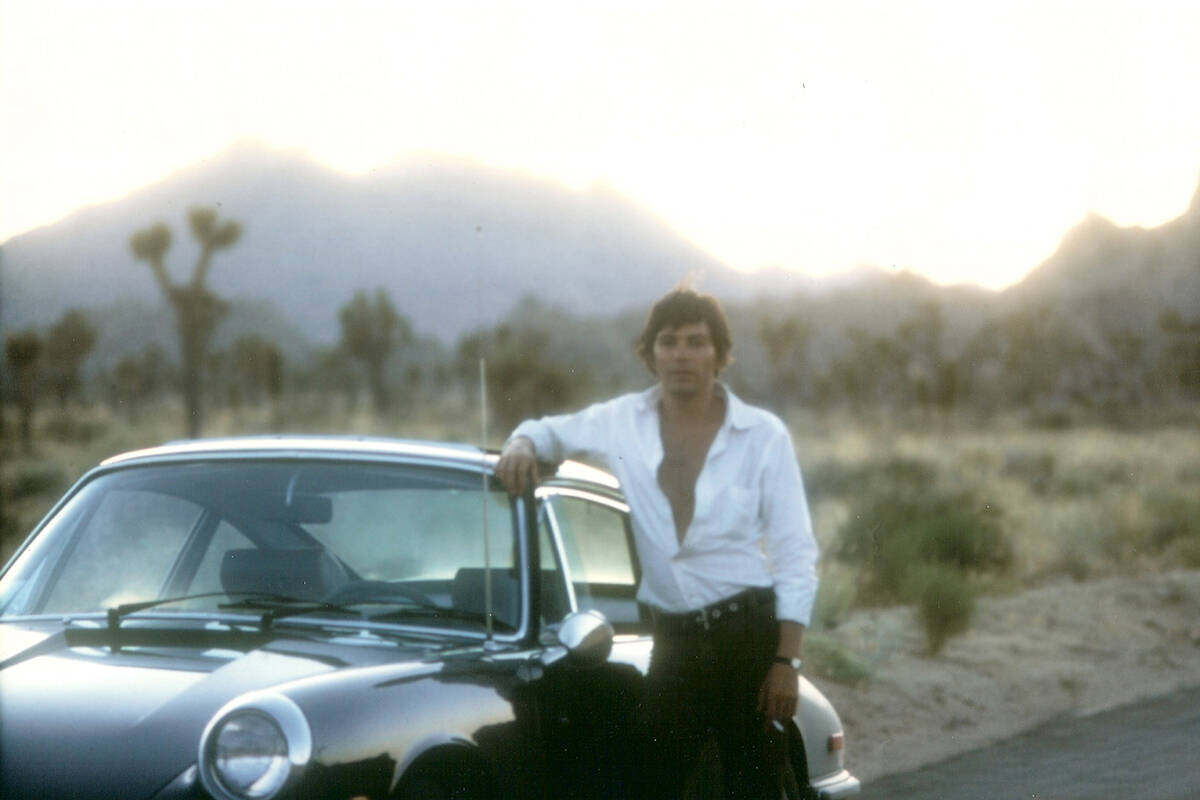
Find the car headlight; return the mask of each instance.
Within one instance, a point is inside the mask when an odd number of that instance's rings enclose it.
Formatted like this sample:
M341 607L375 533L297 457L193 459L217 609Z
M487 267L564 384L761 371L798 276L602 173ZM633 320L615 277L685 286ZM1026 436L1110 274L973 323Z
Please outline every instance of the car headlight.
M199 757L199 769L201 780L206 790L221 800L266 800L277 795L300 774L311 758L312 746L310 729L302 711L289 699L276 693L258 693L241 697L221 709L208 724L201 738Z

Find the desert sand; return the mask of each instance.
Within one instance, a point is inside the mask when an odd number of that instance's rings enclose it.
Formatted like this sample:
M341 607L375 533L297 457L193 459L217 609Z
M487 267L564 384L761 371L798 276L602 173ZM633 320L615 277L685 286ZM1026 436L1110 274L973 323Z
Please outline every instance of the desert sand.
M846 729L848 768L864 782L888 773L906 771L1019 734L1060 715L1091 713L1200 683L1200 571L1177 571L1075 583L1066 580L1014 595L979 599L971 631L950 640L938 655L928 655L921 630L909 608L859 612L827 634L875 666L874 676L866 685L854 689L817 678L812 680L836 706Z

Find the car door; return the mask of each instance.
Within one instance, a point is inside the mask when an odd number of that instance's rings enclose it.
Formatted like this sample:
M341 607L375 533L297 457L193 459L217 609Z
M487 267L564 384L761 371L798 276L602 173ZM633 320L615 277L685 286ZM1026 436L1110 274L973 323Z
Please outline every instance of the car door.
M538 532L541 572L542 626L549 634L570 613L594 609L604 614L616 632L612 653L605 664L584 666L565 659L548 668L539 688L543 727L550 762L555 765L555 781L565 797L622 797L628 768L629 733L648 659L651 641L643 610L636 601L639 572L626 505L606 495L572 487L550 485L538 490Z

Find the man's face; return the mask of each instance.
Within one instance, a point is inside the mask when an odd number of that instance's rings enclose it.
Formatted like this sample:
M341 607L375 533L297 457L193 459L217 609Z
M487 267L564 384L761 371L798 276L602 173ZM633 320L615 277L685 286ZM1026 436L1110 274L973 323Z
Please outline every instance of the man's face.
M666 392L680 396L690 396L711 390L718 371L716 351L707 322L698 322L659 330L654 340L653 352L655 373Z

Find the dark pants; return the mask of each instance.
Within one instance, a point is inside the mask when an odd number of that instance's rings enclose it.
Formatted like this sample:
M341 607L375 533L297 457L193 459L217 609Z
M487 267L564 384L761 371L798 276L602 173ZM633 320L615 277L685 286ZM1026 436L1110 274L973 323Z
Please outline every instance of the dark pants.
M688 783L702 766L699 760L715 739L722 768L724 797L737 800L777 799L781 796L779 750L757 709L758 694L778 645L778 630L772 598L755 589L755 603L735 614L726 614L708 626L682 624L675 618L656 616L654 648L637 722L640 796L644 798L681 798ZM713 797L712 791L702 791L702 796Z

